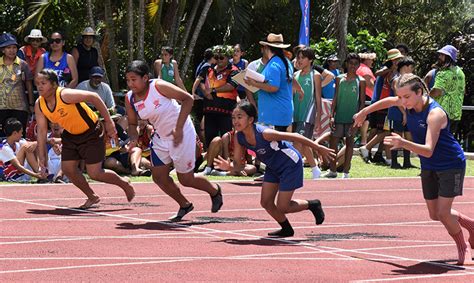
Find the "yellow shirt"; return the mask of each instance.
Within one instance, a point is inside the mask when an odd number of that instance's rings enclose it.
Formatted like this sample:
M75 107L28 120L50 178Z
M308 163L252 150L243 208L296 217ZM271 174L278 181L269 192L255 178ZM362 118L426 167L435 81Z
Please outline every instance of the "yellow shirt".
M63 88L58 87L56 91L56 104L54 109L50 110L47 105L46 101L41 95L39 99L39 106L41 111L49 121L60 124L65 130L71 134L76 135L82 134L92 128L95 128L98 121L98 117L84 102L69 104L64 102L61 97L61 92Z

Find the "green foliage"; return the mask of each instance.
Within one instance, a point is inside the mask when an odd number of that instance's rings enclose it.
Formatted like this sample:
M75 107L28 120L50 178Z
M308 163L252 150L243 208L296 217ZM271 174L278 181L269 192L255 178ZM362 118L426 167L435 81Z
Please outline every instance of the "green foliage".
M357 53L364 52L375 52L377 55L377 59L380 63L386 55L386 49L384 46L386 39L387 35L384 33L380 33L376 36L371 35L368 30L359 30L356 36L351 35L353 34L348 34L347 39L347 43L348 51ZM315 50L317 55L316 62L317 64L322 65L324 62L330 55L337 54L338 47L338 43L336 39L328 39L323 37L320 41L310 46Z

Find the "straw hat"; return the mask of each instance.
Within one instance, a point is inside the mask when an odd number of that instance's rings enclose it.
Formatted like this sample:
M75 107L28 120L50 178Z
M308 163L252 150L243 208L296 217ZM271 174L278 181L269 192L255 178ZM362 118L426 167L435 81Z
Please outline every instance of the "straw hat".
M91 27L86 27L81 34L83 36L96 36L95 30Z
M292 44L284 44L284 42L282 34L278 34L270 33L267 37L266 41L260 41L259 44L261 45L265 45L273 47L278 48L284 49L289 47Z
M387 58L385 62L392 61L397 59L402 58L404 57L398 49L390 49L387 53Z
M24 38L24 42L29 43L30 43L30 39L41 39L41 43L45 43L47 42L47 38L43 36L41 30L37 29L32 29L30 32L30 34Z
M375 60L376 58L376 53L360 53L358 54L362 61L363 60L367 59L370 60Z

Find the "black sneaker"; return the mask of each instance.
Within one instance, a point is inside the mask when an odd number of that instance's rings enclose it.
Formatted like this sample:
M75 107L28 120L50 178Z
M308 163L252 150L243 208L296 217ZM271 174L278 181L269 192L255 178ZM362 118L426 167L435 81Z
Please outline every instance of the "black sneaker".
M308 208L313 214L315 218L317 226L323 223L325 218L325 216L320 200L316 199L317 200L309 200L308 203Z
M384 157L383 157L381 153L376 153L372 159L371 161L375 163L380 164L386 165L386 161Z
M273 232L269 232L268 235L270 237L281 238L288 237L292 237L294 235L294 231L290 226L290 229L281 229Z
M217 193L215 196L211 196L212 205L211 212L214 213L218 212L219 211L223 204L223 198L220 185L219 184L215 184L217 185Z
M402 169L402 166L398 163L392 163L391 165L391 169Z
M177 222L181 221L183 217L194 209L194 207L192 203L190 203L189 206L184 208L182 207L181 206L177 213L177 214L173 216L168 219L169 220L172 222Z

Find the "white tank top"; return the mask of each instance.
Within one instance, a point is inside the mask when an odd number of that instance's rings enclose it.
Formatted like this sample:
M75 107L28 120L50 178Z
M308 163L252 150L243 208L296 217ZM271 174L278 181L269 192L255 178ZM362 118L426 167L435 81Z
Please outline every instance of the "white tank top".
M175 129L181 108L177 101L164 96L157 89L155 84L157 80L150 80L149 89L147 94L143 100L137 101L136 102L132 91L127 92L127 98L130 104L141 120L147 120L154 128L155 132L161 140L172 140L173 136L169 135L173 129ZM190 117L188 116L183 127L183 132L190 130L194 130Z

